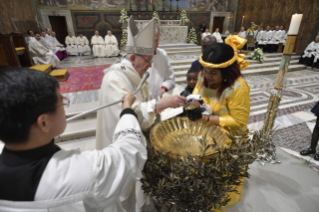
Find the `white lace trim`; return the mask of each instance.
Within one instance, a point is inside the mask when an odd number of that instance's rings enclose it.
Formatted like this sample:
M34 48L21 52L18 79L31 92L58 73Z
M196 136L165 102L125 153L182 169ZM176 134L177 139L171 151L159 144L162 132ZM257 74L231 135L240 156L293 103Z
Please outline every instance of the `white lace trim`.
M122 131L121 131L115 134L113 138L113 142L114 142L121 136L126 136L128 134L134 134L141 142L142 140L142 136L140 132L141 131L138 131L134 129L127 129Z

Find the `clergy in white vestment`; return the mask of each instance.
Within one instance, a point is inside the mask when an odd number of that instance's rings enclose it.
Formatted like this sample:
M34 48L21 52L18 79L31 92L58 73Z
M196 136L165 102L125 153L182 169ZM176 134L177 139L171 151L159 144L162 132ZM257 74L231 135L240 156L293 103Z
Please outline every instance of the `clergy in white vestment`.
M56 48L60 48L58 49L62 52L63 58L67 58L68 56L68 54L65 47L64 46L64 45L59 42L56 37L56 34L53 30L51 33L52 41L52 45Z
M76 56L78 55L78 51L76 38L75 35L74 37L70 31L69 34L65 39L66 46L67 52L70 55Z
M113 34L112 36L112 32L109 30L108 29L107 34L105 37L105 48L106 56L109 57L118 56L120 52L118 48L118 43L117 39Z
M98 31L95 31L95 35L92 37L91 42L93 52L93 56L96 57L105 57L106 55L104 44L104 41L102 37L100 36Z
M216 36L217 42L222 43L223 43L223 41L220 33L219 32L219 28L216 28L215 32L212 34L215 38Z
M206 29L204 33L203 32L201 38L202 36L202 40L207 36L212 34L209 32L209 29Z
M45 47L53 52L59 59L61 61L63 58L62 52L57 48L56 49L48 38L48 36L45 31L42 31L41 33L41 37L40 41L44 47Z
M52 66L53 68L59 65L60 60L59 59L52 51L48 49L44 46L42 44L40 41L41 39L40 33L35 33L35 39L30 40L29 47L29 51L33 60L35 63L36 64L52 64Z
M153 60L152 67L149 68L148 71L150 74L149 78L147 79L149 91L152 98L153 99L157 100L161 99L163 94L166 92L170 91L175 88L175 76L174 71L170 63L169 58L165 50L163 49L158 48L159 44L160 36L160 29L158 25L156 24L154 45L155 53Z
M34 34L32 30L28 30L27 33L28 34L25 38L25 40L27 45L28 47L28 45L32 39L36 39L34 38Z
M244 27L241 27L241 29L239 33L238 31L238 35L241 36L241 37L246 39L247 35L246 37L246 32Z
M91 55L91 49L89 45L89 42L86 36L82 36L84 35L81 33L79 33L79 36L77 38L77 45L79 53L79 55Z
M300 58L299 63L303 64L307 66L312 66L314 60L316 55L316 52L319 48L319 35L317 36L316 36L315 40L310 43L304 51L303 55Z
M151 66L154 53L154 47L155 19L153 19L142 29L138 29L132 17L130 17L128 25L127 55L121 62L113 65L105 71L100 91L99 104L103 105L111 103L120 99L128 92L134 92L140 83L143 75ZM137 115L142 130L145 130L152 126L158 113L169 107L175 108L184 105L187 99L178 95L169 97L163 100L156 101L155 99L152 100L149 93L147 82L140 88L142 89L136 95L136 100L132 107ZM96 148L101 149L112 144L112 138L115 128L114 123L118 122L121 111L121 105L117 104L97 112L97 129L96 133L97 139ZM136 212L140 212L144 210L148 207L149 200L146 202L146 195L141 188L141 183L136 181L136 184L132 184L130 188L121 195L121 203L125 211Z
M59 90L59 84L57 80L46 73L22 67L6 67L1 70L0 78L1 86L5 88L0 96L0 114L7 114L0 118L0 139L5 145L0 156L0 212L7 212L59 212L123 212L119 196L130 186L142 177L142 171L147 158L146 140L142 133L136 114L131 108L135 98L131 93L126 93L123 103L118 105L121 109L118 122L110 123L115 127L112 144L102 150L84 151L77 149L64 150L55 144L54 138L63 133L66 127L66 122L64 106L68 105L67 99L63 98Z

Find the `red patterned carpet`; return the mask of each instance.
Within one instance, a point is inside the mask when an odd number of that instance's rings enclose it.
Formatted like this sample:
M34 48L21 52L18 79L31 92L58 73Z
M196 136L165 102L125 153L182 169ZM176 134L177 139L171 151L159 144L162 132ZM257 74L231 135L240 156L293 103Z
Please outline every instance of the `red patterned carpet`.
M100 89L102 81L104 75L103 70L109 67L111 65L104 65L100 66L79 67L73 68L68 68L68 71L70 75L67 81L65 82L60 82L60 92L63 93L68 93L82 91L95 90Z

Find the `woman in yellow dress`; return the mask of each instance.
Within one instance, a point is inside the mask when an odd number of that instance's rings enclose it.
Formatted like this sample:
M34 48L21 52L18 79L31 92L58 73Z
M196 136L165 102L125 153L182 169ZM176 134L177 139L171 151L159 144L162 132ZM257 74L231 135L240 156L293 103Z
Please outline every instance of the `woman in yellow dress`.
M200 94L205 103L210 105L213 112L211 116L203 116L204 120L220 126L222 130L228 133L240 129L247 129L247 125L250 111L250 88L242 76L241 71L246 68L250 64L244 60L244 55L238 54L238 49L242 48L245 44L246 40L237 35L226 38L225 43L216 43L207 47L199 60L204 69L200 75L203 77L198 81L196 86L193 91L193 94ZM229 193L230 202L225 206L221 207L218 209L211 209L214 211L226 211L228 208L233 206L240 200L243 187L243 182L237 189L238 193L233 192ZM245 181L243 177L242 182Z

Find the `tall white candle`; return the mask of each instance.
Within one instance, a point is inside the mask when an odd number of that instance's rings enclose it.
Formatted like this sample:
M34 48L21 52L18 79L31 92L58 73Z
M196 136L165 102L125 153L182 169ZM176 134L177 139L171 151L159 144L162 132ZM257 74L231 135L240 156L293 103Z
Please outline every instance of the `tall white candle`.
M293 16L292 14L292 18L288 32L288 35L297 35L299 30L303 15L304 14L294 14Z
M243 26L244 21L244 17L243 15L242 22L241 26Z

